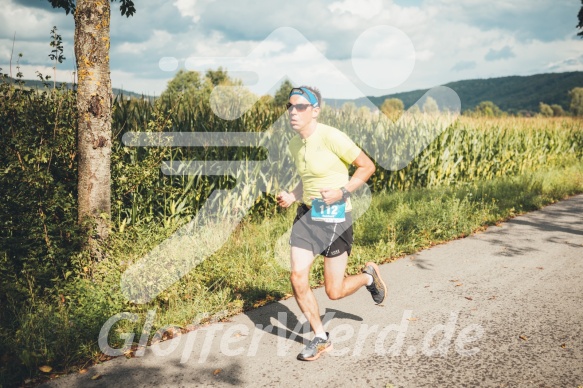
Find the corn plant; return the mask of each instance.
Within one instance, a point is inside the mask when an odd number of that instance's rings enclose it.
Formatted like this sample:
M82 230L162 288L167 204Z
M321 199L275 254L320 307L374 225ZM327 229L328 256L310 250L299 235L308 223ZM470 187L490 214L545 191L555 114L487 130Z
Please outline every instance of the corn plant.
M216 116L211 109L207 94L162 101L152 104L147 101L118 99L115 103L114 122L115 142L112 159L115 202L114 218L119 226L155 221L172 226L191 219L215 189L232 189L237 181L244 182L244 187L233 197L221 196L221 209L238 209L246 200L240 195L258 197L252 212L266 216L277 211L273 199L276 191L285 188L278 179L284 166L294 166L285 150L293 132L285 123L284 110L261 100L252 109L236 120L224 120ZM377 165L377 171L369 182L373 191L396 190L457 184L474 180L516 175L558 165L567 165L581 159L583 152L583 127L580 121L568 118L477 118L461 117L447 129L441 128L439 136L432 140L431 135L439 124L438 120L422 115L407 121L394 121L381 114L357 110L340 110L324 107L319 121L343 130L372 157L392 158L396 160L416 147L423 150L401 170L389 171ZM121 137L127 131L174 132L255 132L265 134L258 143L239 147L161 147L133 148L122 146ZM267 141L282 152L267 170L258 168L251 170L243 168L226 171L224 176L206 176L190 170L188 175L164 175L159 171L162 161L204 161L210 163L221 161L260 161L267 157L261 141ZM258 188L263 188L267 195L262 195Z

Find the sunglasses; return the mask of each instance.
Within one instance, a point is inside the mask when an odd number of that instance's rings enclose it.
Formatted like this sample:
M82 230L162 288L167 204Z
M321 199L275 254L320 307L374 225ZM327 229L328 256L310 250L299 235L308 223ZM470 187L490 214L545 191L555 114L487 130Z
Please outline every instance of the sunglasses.
M287 110L290 112L291 112L295 107L298 112L302 112L306 111L307 108L311 106L311 104L295 104L295 105L288 102L286 105Z

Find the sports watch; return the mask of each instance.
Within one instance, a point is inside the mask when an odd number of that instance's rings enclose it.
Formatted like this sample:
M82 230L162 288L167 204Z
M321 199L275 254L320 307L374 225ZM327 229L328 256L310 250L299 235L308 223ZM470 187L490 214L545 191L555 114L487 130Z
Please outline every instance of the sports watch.
M342 192L342 199L346 201L350 196L351 194L345 187L341 187L340 189Z

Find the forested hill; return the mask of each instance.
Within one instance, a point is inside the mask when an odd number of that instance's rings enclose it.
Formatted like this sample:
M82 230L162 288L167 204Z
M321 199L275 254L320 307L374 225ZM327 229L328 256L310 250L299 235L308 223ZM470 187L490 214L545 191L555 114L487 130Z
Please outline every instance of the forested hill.
M457 92L462 102L462 111L472 109L482 101L491 101L505 111L516 112L521 110L538 111L540 101L549 104L558 104L568 111L570 100L568 93L573 87L583 87L583 71L576 72L554 73L539 74L530 76L513 76L484 79L475 79L452 82L445 85ZM407 108L414 104L428 89L423 89L375 97L368 97L370 101L379 107L386 98L399 98ZM351 100L339 99L325 99L327 104L338 107L347 102L353 102L358 106L363 105L364 99ZM114 95L122 94L126 97L141 98L153 98L115 88L113 90ZM26 80L24 84L28 87L43 88L42 82L37 80ZM67 88L72 86L68 83ZM49 82L51 87L53 82Z
M132 98L140 98L153 99L153 97L117 88L113 87L112 90L114 96L122 96ZM24 87L27 88L37 89L42 91L45 87L45 82L38 80L22 80L24 83ZM13 83L15 80L7 76L4 80L6 82ZM46 81L49 88L53 89L53 80ZM66 88L71 89L73 85L69 82L64 83ZM60 87L63 83L58 81L55 86Z
M445 85L457 92L462 102L462 111L473 108L482 101L491 101L497 105L503 110L514 112L522 110L538 111L540 101L549 104L560 104L566 111L569 107L570 99L568 93L573 87L583 87L583 71L576 72L554 73L539 74L530 76L512 76L496 78L467 80L452 82ZM402 100L406 108L414 104L428 89L424 89L376 97L368 97L375 105L380 106L386 98L398 98ZM330 105L340 105L350 100L327 100ZM357 106L361 105L359 100L353 100Z

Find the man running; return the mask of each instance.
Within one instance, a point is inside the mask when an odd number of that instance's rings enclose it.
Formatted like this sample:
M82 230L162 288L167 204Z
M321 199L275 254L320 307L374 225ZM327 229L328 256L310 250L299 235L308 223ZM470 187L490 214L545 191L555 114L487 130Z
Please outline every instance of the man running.
M317 122L322 99L319 90L312 87L302 86L291 90L287 107L291 126L297 134L291 140L289 146L301 179L297 186L290 192L280 192L277 197L278 205L287 208L297 201L303 202L298 208L290 239L291 251L291 283L297 303L309 322L314 333L314 338L302 351L297 358L304 361L316 360L322 353L332 349L332 344L321 322L318 304L309 284L309 276L312 263L318 254L324 255L324 275L325 291L330 299L336 300L350 295L364 285L370 291L374 301L378 304L382 303L387 292L385 284L380 276L379 266L372 262L366 263L363 273L345 277L345 271L353 240L350 194L366 182L375 171L374 163L367 156L346 134L335 128ZM351 178L348 174L348 167L351 163L357 168Z

